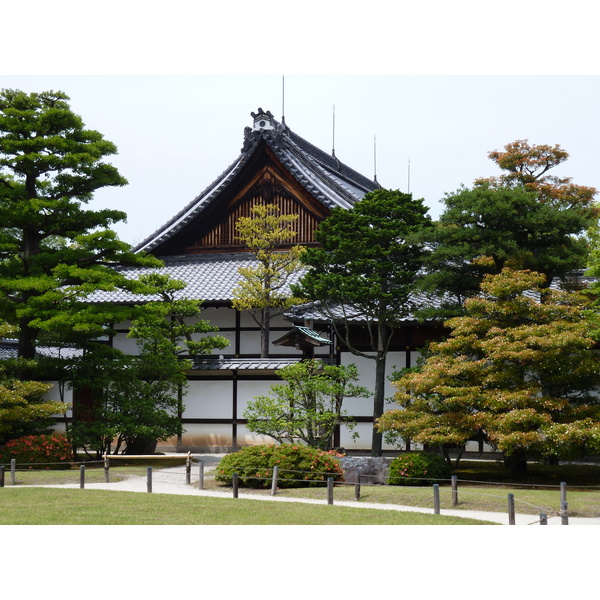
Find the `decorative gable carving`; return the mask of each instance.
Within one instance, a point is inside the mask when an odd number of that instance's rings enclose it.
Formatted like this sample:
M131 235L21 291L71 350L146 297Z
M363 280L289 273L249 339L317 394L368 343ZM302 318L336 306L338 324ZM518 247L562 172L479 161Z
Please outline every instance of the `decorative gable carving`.
M236 223L240 217L251 217L253 207L257 205L272 204L278 206L282 214L297 214L299 218L294 225L297 235L292 245L300 244L305 245L314 244L314 231L323 216L308 207L306 201L303 202L278 179L271 170L266 168L250 186L231 202L227 212L222 213L220 221L214 226L197 241L185 249L186 254L221 251L245 251L245 248L236 237Z

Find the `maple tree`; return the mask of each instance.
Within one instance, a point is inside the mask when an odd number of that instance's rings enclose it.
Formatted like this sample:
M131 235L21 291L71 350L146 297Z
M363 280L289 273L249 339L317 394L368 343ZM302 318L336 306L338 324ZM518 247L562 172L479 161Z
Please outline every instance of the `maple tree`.
M392 435L435 446L454 445L463 446L468 440L483 440L502 451L513 471L526 471L527 459L545 457L568 458L598 449L600 440L600 400L595 392L600 374L600 362L591 333L594 326L588 320L589 299L581 292L548 291L544 304L539 301L546 279L541 273L505 269L499 274L486 276L481 286L482 295L465 301L466 315L448 320L445 324L452 331L447 339L430 345L428 355L423 364L399 378L395 383L398 390L395 400L402 408L388 411L378 421L379 430Z
M433 251L427 261L428 276L423 279L422 289L441 298L445 310L424 310L422 316L452 316L461 313L465 299L479 293L479 285L486 274L500 273L505 266L536 271L546 275L544 286L549 287L554 279L567 279L570 273L585 266L590 246L587 231L597 223L599 211L594 200L596 189L573 184L570 178L559 178L547 172L565 161L569 154L559 147L529 145L525 139L505 145L504 151L490 151L489 156L505 172L502 176L477 179L472 188L462 187L444 198L445 209L426 239Z
M598 209L594 201L597 190L592 187L574 184L571 177L558 177L547 172L568 160L569 154L557 144L553 146L549 145L530 145L526 139L515 141L504 146L504 151L495 150L488 153L488 157L492 160L505 172L501 176L475 180L476 185L488 183L496 187L522 185L527 189L536 192L540 201L574 209L592 218L598 216Z

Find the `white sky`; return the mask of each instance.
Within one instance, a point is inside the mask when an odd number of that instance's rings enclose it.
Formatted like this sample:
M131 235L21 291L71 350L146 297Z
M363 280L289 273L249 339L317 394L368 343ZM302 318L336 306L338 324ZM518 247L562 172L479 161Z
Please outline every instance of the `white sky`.
M375 0L360 13L345 3L304 1L299 12L271 0L261 4L232 2L206 8L205 3L173 0L167 12L164 4L107 0L94 13L72 0L36 3L38 20L28 20L28 43L19 29L9 30L21 50L0 67L0 88L16 88L28 91L61 90L70 96L72 109L118 147L119 154L110 160L130 182L126 187L98 191L92 206L118 208L128 213L128 223L115 227L124 241L139 243L197 196L236 159L243 143L243 127L251 125L250 112L262 107L280 120L283 112L290 129L329 153L334 145L337 158L369 177L376 175L382 186L407 191L425 200L434 218L440 214L440 198L479 177L500 174L486 153L517 139L527 139L533 144L560 144L571 156L555 173L600 189L600 120L599 114L600 78L597 65L590 62L597 53L590 4L574 0L566 12L560 2L503 2L502 9L482 8L483 3L465 0L455 2L387 3ZM18 20L19 8L6 9Z
M35 91L60 89L70 96L73 110L82 116L87 126L98 130L117 145L120 153L110 160L130 182L125 188L108 188L97 192L93 206L119 208L128 214L128 223L116 227L123 241L139 243L199 194L237 158L243 142L243 128L252 124L250 112L262 107L281 121L285 77L285 119L290 129L329 153L334 143L337 158L372 179L376 165L378 182L385 187L407 191L425 199L433 217L439 214L439 199L463 184L470 186L476 177L500 174L486 153L517 139L527 139L534 144L559 144L570 153L570 159L554 172L574 178L575 182L600 188L600 117L597 108L600 95L600 76L575 76L321 76L283 75L264 76L3 76L0 86Z

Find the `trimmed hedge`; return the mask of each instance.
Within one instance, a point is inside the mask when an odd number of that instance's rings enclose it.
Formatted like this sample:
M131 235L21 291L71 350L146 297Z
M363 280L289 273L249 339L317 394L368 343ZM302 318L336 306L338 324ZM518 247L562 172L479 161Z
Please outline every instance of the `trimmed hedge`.
M215 477L216 481L232 486L234 472L238 474L238 482L240 486L254 488L268 488L272 485L273 468L278 465L278 487L285 488L319 486L331 476L335 481L344 481L344 473L335 452L327 452L300 445L277 445L273 444L245 447L237 452L225 456L220 462L217 468Z
M408 486L431 485L445 479L450 479L451 475L450 468L441 456L434 454L419 452L404 454L391 461L388 471L388 485L395 485Z

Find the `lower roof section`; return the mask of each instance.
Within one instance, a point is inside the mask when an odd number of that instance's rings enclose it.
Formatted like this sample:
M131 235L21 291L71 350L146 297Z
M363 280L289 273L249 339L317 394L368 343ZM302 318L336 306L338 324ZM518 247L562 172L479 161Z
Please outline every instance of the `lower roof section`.
M195 360L192 370L201 371L274 371L301 361L301 357L295 358L242 358L220 357L207 357Z

